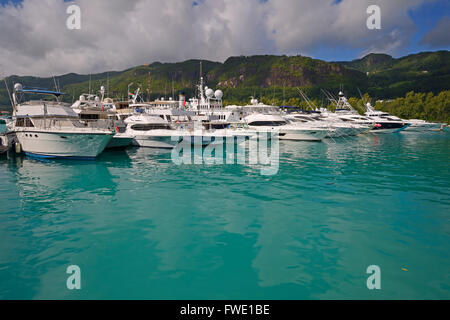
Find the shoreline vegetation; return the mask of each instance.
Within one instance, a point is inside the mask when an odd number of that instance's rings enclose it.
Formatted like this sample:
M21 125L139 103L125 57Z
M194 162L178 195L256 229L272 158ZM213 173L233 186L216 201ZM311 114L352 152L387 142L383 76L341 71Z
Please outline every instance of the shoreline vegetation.
M331 105L322 92L322 88L335 95L342 89L352 105L360 114L365 111L365 103L370 102L377 109L389 112L404 119L420 119L436 122L450 122L450 51L443 50L434 52L424 52L399 58L394 58L385 54L369 54L362 58L347 62L328 62L299 55L295 56L285 56L263 55L230 57L223 63L204 60L192 60L176 63L164 63L156 62L127 69L123 71L113 71L87 75L71 73L56 77L56 83L65 94L62 101L73 102L83 93L96 93L101 86L106 86L107 97L119 100L127 100L128 86L131 82L130 91L134 92L140 85L142 98L147 101L161 98L177 100L180 92L185 93L187 97L197 96L196 87L200 76L199 63L202 61L203 76L207 86L224 91L224 105L248 105L252 96L264 103L280 106L288 106L306 110L310 107L300 96L298 88L305 92L316 107L328 107ZM55 88L55 79L51 77L44 78L14 75L6 78L9 87L18 82L26 86L49 88ZM3 83L0 87L0 111L12 111L5 86ZM367 93L361 98L359 91Z

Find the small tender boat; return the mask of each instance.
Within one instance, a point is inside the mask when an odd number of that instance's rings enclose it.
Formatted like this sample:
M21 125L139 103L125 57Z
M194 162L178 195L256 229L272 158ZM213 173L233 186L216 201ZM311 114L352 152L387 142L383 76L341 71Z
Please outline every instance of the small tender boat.
M442 131L447 125L443 123L436 123L428 122L424 120L416 119L405 120L412 125L405 129L407 131Z
M5 134L0 134L0 154L2 154L8 151L10 147L9 143L8 138Z

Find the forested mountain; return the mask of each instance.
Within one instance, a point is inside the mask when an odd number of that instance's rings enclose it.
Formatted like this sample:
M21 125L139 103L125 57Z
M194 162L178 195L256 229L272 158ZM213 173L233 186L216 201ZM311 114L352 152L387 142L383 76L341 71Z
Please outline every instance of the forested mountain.
M301 100L297 88L302 88L309 96L317 101L323 100L322 87L336 93L342 87L348 96L359 96L358 89L369 94L374 99L391 99L403 97L410 91L438 94L442 91L450 89L450 51L438 51L414 54L396 59L386 54L370 54L362 58L348 62L329 62L302 56L282 56L266 55L230 57L223 63L202 60L202 73L208 86L223 89L225 103L246 103L251 95L278 104L299 105ZM148 87L150 82L150 98L177 96L181 90L189 96L194 95L200 74L200 60L189 60L177 63L154 63L135 67L122 71L113 71L89 75L80 75L72 73L56 77L56 82L65 94L65 101L71 102L81 94L90 91L97 92L101 85L107 86L110 97L119 99L126 98L128 85L132 82L131 91L140 84L146 100ZM53 77L46 78L10 76L6 79L10 89L16 81L28 86L55 88ZM0 105L4 110L10 107L4 84L0 87Z

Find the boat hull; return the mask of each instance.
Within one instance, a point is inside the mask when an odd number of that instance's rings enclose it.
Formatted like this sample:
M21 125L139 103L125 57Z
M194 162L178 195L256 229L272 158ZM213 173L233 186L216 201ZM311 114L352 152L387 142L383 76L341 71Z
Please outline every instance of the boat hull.
M412 132L432 131L439 131L444 129L445 127L445 125L438 123L424 123L422 124L413 124L406 128L405 131Z
M383 123L377 122L375 126L371 131L373 133L392 133L399 132L406 129L409 125L409 124L400 123L394 122L385 122Z
M120 134L115 134L109 142L107 146L106 145L106 149L124 149L129 146L132 142L133 141L133 137L131 136L119 133Z
M321 141L329 134L330 130L314 129L308 129L306 130L280 130L279 133L279 140L304 141Z
M17 140L21 145L23 152L29 155L45 158L63 158L86 159L93 159L99 155L105 148L113 136L111 134L101 133L97 134L93 133L54 132L36 131L28 130L30 131L16 131Z
M224 129L222 130L197 132L184 130L176 131L172 130L164 132L163 130L153 130L147 134L137 134L132 141L132 145L140 147L157 148L162 148L167 149L174 148L177 144L182 143L205 146L210 145L220 145L231 139L239 138L243 139L255 136L255 132L251 131L228 130Z
M132 144L133 146L150 148L155 148L170 149L175 147L178 142L179 141L172 141L172 136L160 136L140 135L142 136L137 136L132 140Z

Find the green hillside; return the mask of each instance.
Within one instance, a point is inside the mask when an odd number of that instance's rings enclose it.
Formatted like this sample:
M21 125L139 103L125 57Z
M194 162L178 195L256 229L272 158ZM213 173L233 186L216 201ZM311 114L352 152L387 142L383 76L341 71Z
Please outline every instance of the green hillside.
M404 96L408 91L423 92L433 92L436 94L444 90L449 89L450 77L450 51L438 51L436 52L424 52L410 55L396 59L384 54L370 54L361 59L359 59L349 62L338 62L341 66L363 72L367 74L366 91L377 97L384 98L394 98Z
M255 96L263 100L279 104L289 104L300 105L300 100L297 87L301 88L318 103L323 99L321 87L336 93L342 86L348 96L358 96L358 88L368 93L375 99L388 99L402 97L409 91L438 93L450 89L450 51L445 51L419 53L396 59L384 54L370 54L361 59L348 62L327 62L302 56L281 56L267 55L230 57L223 63L202 60L203 75L209 87L223 89L225 103L241 103L248 102L250 96ZM126 98L128 84L133 82L132 91L140 84L146 100L150 73L150 85L151 99L163 96L169 97L183 91L189 96L194 95L200 74L199 65L201 60L190 60L177 63L155 63L139 66L118 72L116 71L90 75L68 74L55 78L61 89L66 92L65 101L72 102L81 94L89 91L89 78L93 92L98 91L101 85L108 86L109 96L117 99ZM10 89L15 81L27 86L54 88L54 78L21 77L12 76L7 78ZM9 101L3 84L0 89L0 108L9 108Z

